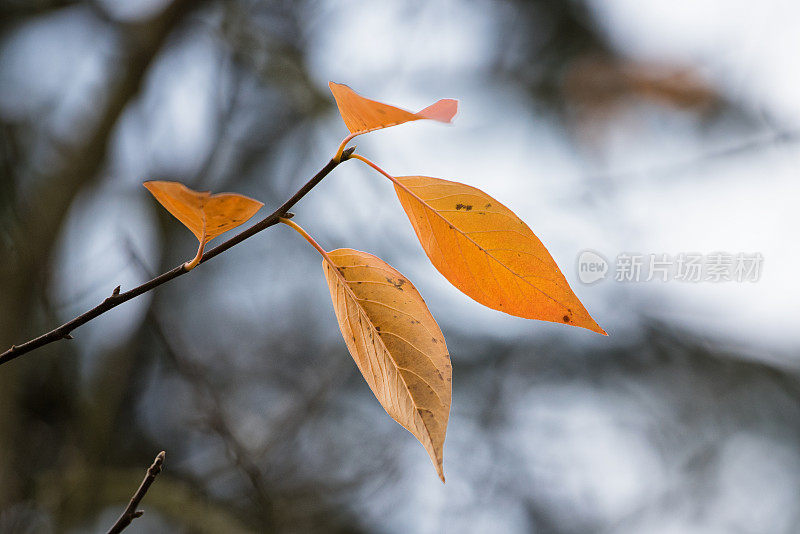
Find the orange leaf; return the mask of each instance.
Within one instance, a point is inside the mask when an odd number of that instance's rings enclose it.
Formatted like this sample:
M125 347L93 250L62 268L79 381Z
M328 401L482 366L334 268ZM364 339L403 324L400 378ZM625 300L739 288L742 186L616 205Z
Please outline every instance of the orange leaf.
M203 247L206 243L223 233L240 225L247 221L263 206L261 202L236 193L226 193L212 194L207 191L197 192L178 182L166 181L146 181L143 185L151 192L158 202L189 229L197 238L200 244L197 256L191 265L187 264L187 268L192 268L199 261Z
M430 119L442 122L449 123L457 112L458 101L451 99L443 99L416 113L411 112L386 104L368 99L359 95L346 85L329 82L329 86L337 103L341 115L352 137L356 135L421 119Z
M456 287L474 300L491 308L524 318L537 319L583 327L605 335L605 331L594 321L572 290L547 249L525 223L506 207L479 189L460 183L423 176L392 177L397 195L428 257L439 272Z
M370 254L350 249L338 249L327 253L323 265L340 329L349 351L374 394L390 416L413 434L425 448L443 482L443 447L451 402L451 363L443 335L418 291L404 276L382 260Z

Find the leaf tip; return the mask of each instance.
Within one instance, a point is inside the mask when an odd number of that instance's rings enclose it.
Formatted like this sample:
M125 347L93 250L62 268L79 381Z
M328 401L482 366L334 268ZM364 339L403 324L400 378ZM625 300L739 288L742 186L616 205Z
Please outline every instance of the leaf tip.
M596 323L591 324L593 325L587 325L582 327L596 333L600 334L604 336L609 336L609 334L601 327Z
M458 111L458 100L452 99L442 99L418 112L417 115L423 118L434 120L445 123L451 123Z
M339 97L343 96L348 90L354 93L353 89L349 86L345 84L332 81L329 81L328 86L338 105L339 103Z
M608 334L586 311L586 316L580 323L576 323L575 326L579 326L586 329L604 336L608 336Z
M605 336L609 335L592 317L579 301L578 302L580 309L576 315L572 314L571 310L568 310L570 314L564 314L560 321L554 321L570 326L574 326L586 329ZM535 319L536 317L529 317Z

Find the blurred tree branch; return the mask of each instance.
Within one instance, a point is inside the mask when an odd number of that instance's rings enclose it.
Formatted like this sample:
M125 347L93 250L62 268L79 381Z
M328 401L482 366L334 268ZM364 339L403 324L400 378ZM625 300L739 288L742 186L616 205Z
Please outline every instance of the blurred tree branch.
M229 423L219 394L209 381L206 372L198 365L184 356L185 350L176 346L178 342L176 332L168 334L152 310L149 317L151 326L171 362L192 387L196 397L204 409L206 424L223 440L230 458L247 479L255 492L255 506L265 527L274 522L272 510L273 499L268 485L259 468L253 460L247 448L238 438Z
M149 68L174 30L181 25L188 15L205 3L188 0L175 0L151 18L134 23L113 25L121 41L119 56L109 63L105 86L99 92L89 117L91 126L83 137L67 141L52 140L48 163L44 165L13 164L14 171L1 186L4 191L0 196L0 225L3 229L4 249L0 257L0 292L4 305L14 309L0 323L0 346L10 344L14 337L31 334L37 323L37 306L46 285L42 282L63 221L74 198L86 186L96 181L106 160L112 132L129 103L138 95ZM0 502L15 502L25 492L16 473L23 461L24 451L12 453L14 436L18 429L17 421L20 415L16 407L18 399L25 394L23 379L25 367L4 372L0 377L0 450L6 451L0 460ZM57 8L60 2L44 2L45 7ZM23 191L19 189L23 180L31 187ZM37 10L31 9L29 13L32 17ZM24 13L15 19L26 18Z
M45 13L71 6L77 4L79 0L6 0L0 10L0 29L4 29L8 27L12 27L21 20L39 16Z

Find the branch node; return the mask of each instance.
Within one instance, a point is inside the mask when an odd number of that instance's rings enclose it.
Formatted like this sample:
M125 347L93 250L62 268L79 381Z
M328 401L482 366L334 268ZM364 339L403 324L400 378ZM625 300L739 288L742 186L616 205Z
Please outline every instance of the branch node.
M121 286L119 285L113 290L112 295L112 296L116 296L119 295L121 288Z
M282 215L282 218L289 219L293 218L295 215L295 214L291 212L287 212Z
M342 155L341 156L340 161L344 161L348 159L356 149L357 148L356 146L352 146L343 151Z
M64 334L63 339L71 340L75 338L69 333L65 333L67 334Z

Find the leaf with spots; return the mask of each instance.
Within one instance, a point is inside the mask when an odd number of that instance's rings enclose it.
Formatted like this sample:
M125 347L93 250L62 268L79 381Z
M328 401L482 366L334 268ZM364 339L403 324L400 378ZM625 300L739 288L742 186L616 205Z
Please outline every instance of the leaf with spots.
M606 335L605 331L594 321L572 290L547 249L527 225L505 206L479 189L460 183L423 176L392 177L397 195L428 257L439 272L459 290L483 305L519 317L549 321L582 327Z
M163 207L187 227L197 238L200 243L197 256L185 266L192 269L199 261L206 243L225 232L242 224L248 220L263 206L261 202L236 193L226 193L212 194L208 191L195 191L178 182L166 181L148 181L143 184Z
M336 316L346 345L367 383L387 413L416 437L425 448L443 482L443 447L451 402L451 363L443 335L419 293L410 281L387 263L370 254L350 249L338 249L325 254L323 268L329 287Z
M337 103L341 115L352 137L376 130L422 119L429 119L449 123L456 114L459 101L451 99L443 99L416 113L411 112L386 104L365 98L359 95L347 85L329 82L329 86Z

